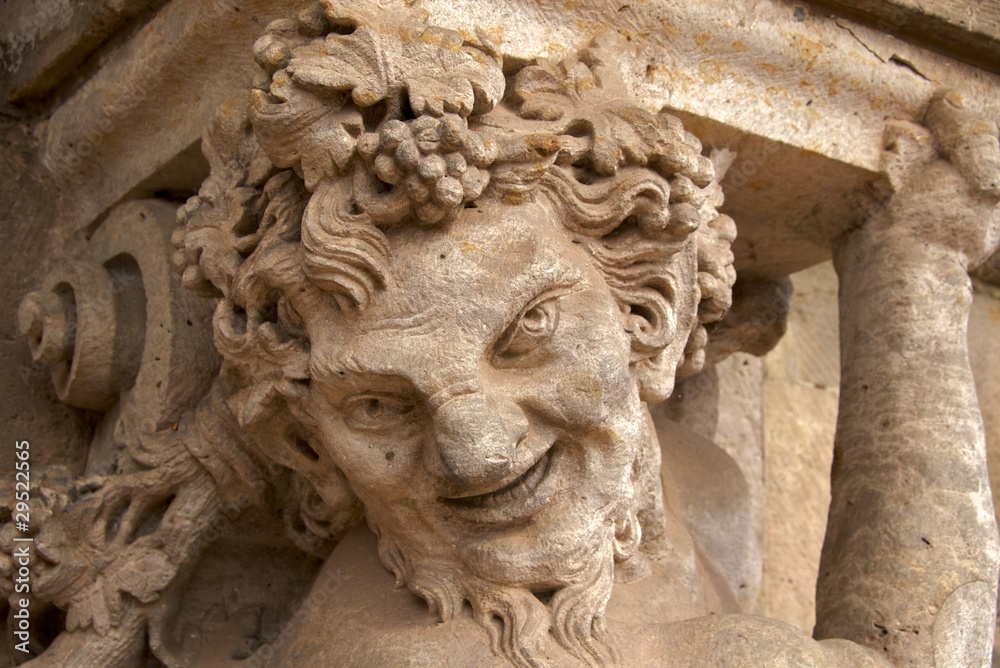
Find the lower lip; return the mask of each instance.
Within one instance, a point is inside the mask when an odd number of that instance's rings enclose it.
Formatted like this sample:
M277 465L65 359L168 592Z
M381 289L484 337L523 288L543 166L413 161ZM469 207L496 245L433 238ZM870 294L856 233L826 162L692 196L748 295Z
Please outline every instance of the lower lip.
M552 491L553 468L558 464L554 445L517 480L516 487L468 499L447 499L443 500L451 510L464 519L478 524L505 525L521 523L535 516L549 501Z

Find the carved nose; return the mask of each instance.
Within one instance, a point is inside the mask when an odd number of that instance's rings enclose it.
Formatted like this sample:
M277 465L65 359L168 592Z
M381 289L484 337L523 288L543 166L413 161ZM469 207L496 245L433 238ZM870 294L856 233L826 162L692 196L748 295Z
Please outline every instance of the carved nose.
M439 407L435 414L435 430L437 449L449 476L462 483L475 485L499 479L508 473L512 466L517 444L527 431L527 424L522 415L507 414L480 392L454 398Z

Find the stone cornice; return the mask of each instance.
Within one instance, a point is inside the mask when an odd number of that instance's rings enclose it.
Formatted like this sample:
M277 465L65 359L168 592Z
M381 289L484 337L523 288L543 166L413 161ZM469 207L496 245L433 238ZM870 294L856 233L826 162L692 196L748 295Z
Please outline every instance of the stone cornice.
M614 29L630 42L638 55L624 77L650 108L671 107L709 146L733 149L739 154L725 182L728 210L738 222L737 263L743 271L766 276L783 275L828 257L828 242L858 218L858 195L877 175L885 119L915 120L935 90L945 85L962 93L973 108L992 104L1000 77L844 18L826 15L814 8L777 0L748 5L730 0L703 2L622 2L614 6L602 1L505 3L487 11L474 2L433 0L422 4L440 25L468 31L478 22L498 40L508 58L556 57L581 46L602 30ZM104 65L53 113L44 130L43 160L63 189L63 215L77 227L93 226L108 208L125 197L186 189L204 175L195 147L217 104L247 87L255 70L249 47L271 18L288 15L307 3L300 0L172 1L126 44L108 56Z

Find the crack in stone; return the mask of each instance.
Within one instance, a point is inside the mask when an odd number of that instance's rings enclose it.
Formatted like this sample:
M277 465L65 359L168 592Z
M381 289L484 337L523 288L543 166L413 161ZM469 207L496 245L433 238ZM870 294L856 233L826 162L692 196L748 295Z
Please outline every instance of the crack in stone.
M882 58L877 52L873 50L847 26L842 24L839 20L835 22L837 26L848 32L861 46L875 57L882 63L887 63L886 59Z
M838 20L836 25L850 34L864 49L870 53L882 63L889 63L909 70L926 81L936 83L934 80L925 75L910 61L894 53L887 59L882 56L866 44L849 26L845 25Z
M887 61L901 67L908 69L926 81L932 82L934 81L918 70L914 64L898 55L899 54L893 54Z

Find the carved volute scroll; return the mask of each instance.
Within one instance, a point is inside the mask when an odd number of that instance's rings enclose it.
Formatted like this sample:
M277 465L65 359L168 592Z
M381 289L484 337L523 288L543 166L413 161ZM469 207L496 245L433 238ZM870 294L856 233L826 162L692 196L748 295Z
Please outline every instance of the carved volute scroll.
M210 336L211 305L183 291L170 263L170 236L176 215L176 204L149 200L126 203L114 210L86 246L81 258L57 265L39 290L26 295L21 304L18 321L37 361L48 363L58 396L66 403L103 414L97 422L86 461L78 464L84 475L74 480L59 469L38 472L39 483L33 491L34 576L35 615L63 610L65 629L39 661L53 665L105 665L102 656L117 655L124 666L143 651L141 631L147 615L134 607L151 604L174 577L198 531L189 516L202 512L209 520L221 507L217 493L201 484L210 479L179 441L180 424L204 398L220 364ZM6 551L13 548L9 524L3 536ZM178 540L170 540L179 523L185 527ZM40 634L33 642L50 641Z

